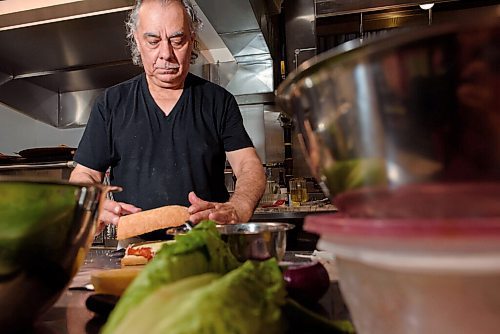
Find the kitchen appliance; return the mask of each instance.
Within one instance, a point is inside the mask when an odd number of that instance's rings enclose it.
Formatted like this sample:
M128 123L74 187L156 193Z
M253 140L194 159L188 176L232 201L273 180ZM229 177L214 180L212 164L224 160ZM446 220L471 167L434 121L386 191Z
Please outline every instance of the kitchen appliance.
M277 89L278 101L286 113L293 114L309 167L328 195L339 208L338 215L306 216L304 230L321 235L317 248L330 251L336 255L341 287L358 333L496 333L500 325L500 265L500 87L500 74L498 66L500 59L500 6L495 10L455 24L439 25L396 33L376 40L350 42L305 63Z
M96 227L95 223L101 199L110 188L98 185L78 185L60 182L0 177L0 272L0 326L3 332L18 332L29 329L36 319L55 302L76 273L83 262L92 241Z

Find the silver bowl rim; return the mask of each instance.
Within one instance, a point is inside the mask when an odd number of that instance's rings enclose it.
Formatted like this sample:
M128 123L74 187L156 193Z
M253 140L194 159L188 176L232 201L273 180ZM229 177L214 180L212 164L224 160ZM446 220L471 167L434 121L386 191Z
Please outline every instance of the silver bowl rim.
M279 222L247 222L249 223L229 224L217 224L216 226L218 230L221 235L254 235L259 234L266 231L273 232L285 232L294 228L295 228L295 225L289 223ZM230 231L223 231L228 230Z
M415 29L391 32L383 36L375 37L367 41L358 40L351 40L312 58L302 63L297 69L290 73L284 81L279 86L275 92L277 99L279 105L289 99L292 90L299 81L305 78L310 77L324 67L339 66L344 63L365 59L376 54L392 50L409 43L414 43L424 39L431 38L440 35L449 34L476 29L483 29L498 26L500 21L496 15L487 15L464 22L446 23ZM500 4L497 7L500 12Z

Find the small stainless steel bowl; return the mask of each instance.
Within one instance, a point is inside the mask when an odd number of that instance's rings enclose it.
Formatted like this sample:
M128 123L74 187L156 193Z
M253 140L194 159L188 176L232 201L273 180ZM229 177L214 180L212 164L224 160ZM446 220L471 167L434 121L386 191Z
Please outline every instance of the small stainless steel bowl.
M275 222L271 222L251 223L228 225L218 225L217 227L224 241L228 243L232 252L239 261L244 261L249 259L254 260L263 260L275 257L279 262L283 259L286 248L286 232L295 226L291 224Z

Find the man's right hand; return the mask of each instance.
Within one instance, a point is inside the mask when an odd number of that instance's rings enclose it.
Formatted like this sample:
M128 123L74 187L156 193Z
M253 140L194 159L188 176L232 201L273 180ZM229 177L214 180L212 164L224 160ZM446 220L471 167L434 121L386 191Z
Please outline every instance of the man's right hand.
M122 216L141 211L142 209L136 207L130 204L114 201L106 198L102 205L102 209L99 215L99 220L98 233L103 229L105 225L112 224L116 225L121 215ZM77 164L70 176L69 181L73 183L101 183L104 177L104 173L84 166L80 164Z
M131 204L120 202L113 201L107 198L102 205L102 209L99 216L99 221L107 225L110 224L116 225L118 222L120 217L126 215L139 212L143 209L138 208Z

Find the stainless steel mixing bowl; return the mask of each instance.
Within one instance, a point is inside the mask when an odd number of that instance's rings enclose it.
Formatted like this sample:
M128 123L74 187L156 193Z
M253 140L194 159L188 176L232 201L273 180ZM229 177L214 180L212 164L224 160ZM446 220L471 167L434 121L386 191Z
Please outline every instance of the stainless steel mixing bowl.
M455 207L450 206L451 212L461 206L486 201L491 203L487 215L500 215L500 206L491 195L499 193L500 187L500 56L500 40L499 9L479 14L470 22L425 27L393 34L367 42L353 41L323 54L303 64L280 85L277 91L277 100L283 111L293 117L309 167L325 192L340 208L362 216L379 215L391 215L398 206L408 207L404 214L413 215L433 206L433 197L421 196L417 207L412 208L412 196L405 196L406 202L394 200L398 189L404 189L405 194L433 194L436 188L451 203L456 200ZM464 197L454 190L455 185L475 196ZM381 213L379 205L386 200L394 204ZM488 187L488 195L481 195L484 184ZM412 187L418 184L426 187ZM491 192L492 185L497 191Z
M75 185L64 183L49 182L13 179L0 177L0 332L10 332L26 330L33 324L37 317L52 305L63 291L81 265L92 242L95 229L95 221L100 200L108 188L90 185Z
M294 225L285 223L273 222L251 223L228 225L218 225L217 227L223 240L227 242L232 252L239 261L244 261L249 259L256 260L263 260L275 257L279 262L283 259L286 249L286 232L294 227Z

